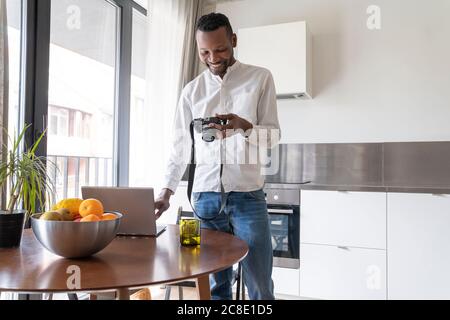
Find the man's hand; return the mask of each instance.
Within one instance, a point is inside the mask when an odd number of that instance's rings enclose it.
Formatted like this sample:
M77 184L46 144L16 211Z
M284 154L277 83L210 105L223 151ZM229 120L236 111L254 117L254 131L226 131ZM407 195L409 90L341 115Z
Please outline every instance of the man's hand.
M220 115L216 114L216 117L223 120L228 120L227 124L225 125L214 124L214 123L210 124L209 126L217 129L220 130L221 136L221 138L225 138L230 135L230 131L227 136L227 130L233 130L231 131L242 130L244 134L245 133L249 130L253 128L253 125L248 121L234 114L230 114ZM232 131L231 134L233 133Z
M172 190L168 189L162 189L158 197L155 202L155 206L156 212L155 211L156 219L158 219L170 206L170 202L169 204L170 197L174 194Z

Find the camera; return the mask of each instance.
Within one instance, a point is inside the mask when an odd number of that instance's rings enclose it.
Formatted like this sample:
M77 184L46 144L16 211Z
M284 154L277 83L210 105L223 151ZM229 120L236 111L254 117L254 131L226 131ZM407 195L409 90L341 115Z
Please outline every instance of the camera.
M212 123L213 123L221 125L226 125L228 121L227 120L223 120L216 117L210 117L206 118L201 118L195 119L193 120L194 124L194 128L197 133L201 133L202 135L202 140L206 141L207 142L211 142L215 140L217 136L217 134L219 130L215 128L211 127L208 126Z

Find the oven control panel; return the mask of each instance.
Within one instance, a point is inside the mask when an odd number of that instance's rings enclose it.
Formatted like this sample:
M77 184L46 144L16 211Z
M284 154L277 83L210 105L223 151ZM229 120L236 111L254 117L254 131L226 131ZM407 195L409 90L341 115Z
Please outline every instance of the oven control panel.
M295 205L299 205L300 203L300 190L282 189L263 189L266 194L266 200L268 204L280 204Z

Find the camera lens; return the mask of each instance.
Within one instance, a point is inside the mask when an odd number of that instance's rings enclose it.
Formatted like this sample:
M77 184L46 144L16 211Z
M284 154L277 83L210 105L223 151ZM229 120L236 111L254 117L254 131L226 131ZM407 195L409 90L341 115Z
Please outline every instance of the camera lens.
M217 131L217 129L208 127L206 128L204 128L202 134L202 139L207 142L211 142L215 140L215 135Z
M203 136L203 140L207 142L213 142L215 139L215 137L213 136Z

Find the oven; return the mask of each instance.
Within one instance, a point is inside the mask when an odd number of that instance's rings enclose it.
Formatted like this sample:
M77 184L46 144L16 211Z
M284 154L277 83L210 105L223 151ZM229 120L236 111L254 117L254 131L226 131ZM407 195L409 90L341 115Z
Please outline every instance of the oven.
M274 261L274 266L278 267L298 269L300 266L300 254L299 250L300 246L300 189L269 188L264 188L266 196L272 242Z

